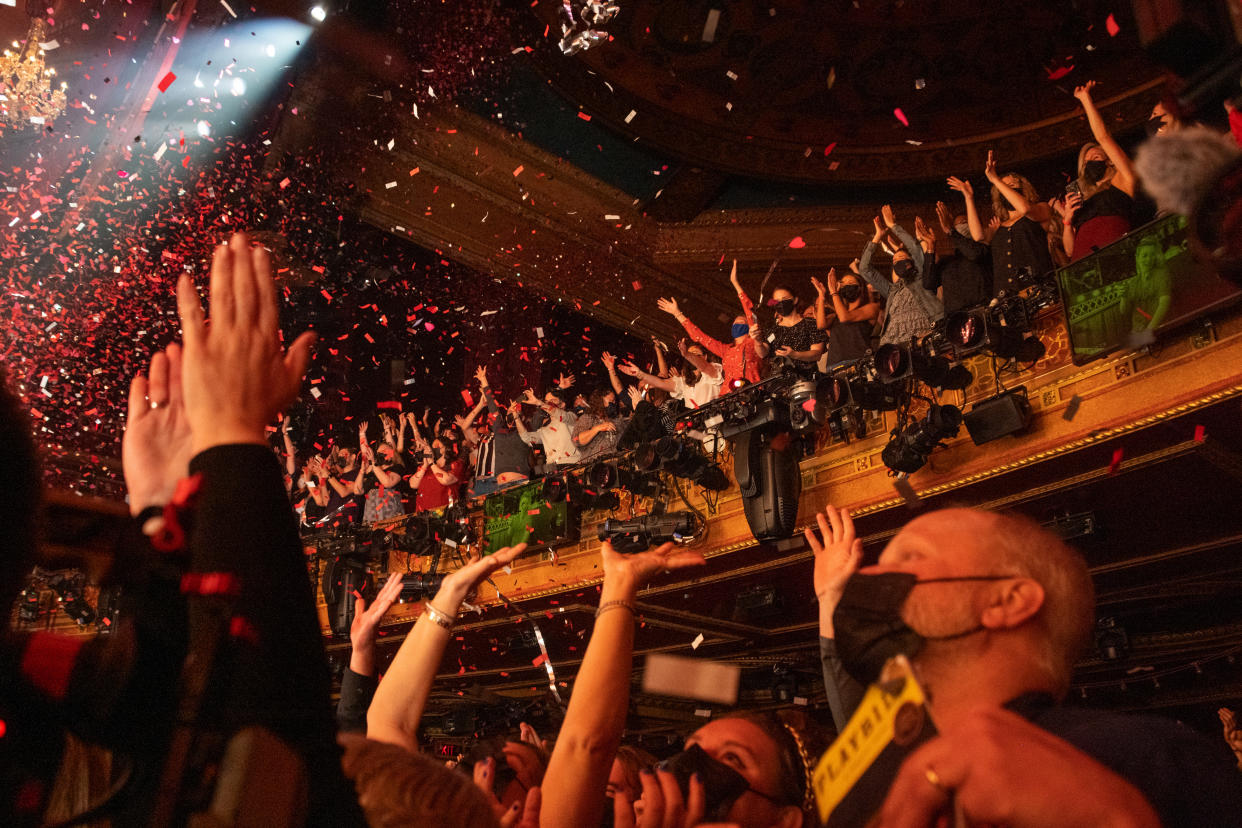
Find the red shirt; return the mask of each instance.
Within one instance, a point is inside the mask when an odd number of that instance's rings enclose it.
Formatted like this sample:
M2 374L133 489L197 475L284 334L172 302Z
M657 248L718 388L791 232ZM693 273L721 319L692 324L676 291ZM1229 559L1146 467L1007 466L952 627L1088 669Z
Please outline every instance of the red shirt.
M449 486L442 485L430 468L427 469L417 489L415 510L419 512L446 507L451 499L459 499L459 493L465 473L465 462L458 458L450 464L446 470L457 478L457 482Z
M682 320L683 326L692 339L722 359L724 383L720 393L726 394L736 389L738 380L748 383L760 382L762 362L756 351L756 342L751 336L746 336L740 345L734 342L724 343L705 334L692 322L687 318ZM739 297L747 324L754 325L753 304L745 292L739 292Z

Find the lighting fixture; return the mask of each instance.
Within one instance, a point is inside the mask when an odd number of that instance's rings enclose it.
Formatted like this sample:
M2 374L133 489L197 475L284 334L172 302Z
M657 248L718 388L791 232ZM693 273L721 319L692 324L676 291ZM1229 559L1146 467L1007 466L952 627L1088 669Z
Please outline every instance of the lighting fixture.
M924 418L896 431L882 452L881 459L887 467L895 471L910 474L923 467L932 451L944 440L956 436L960 429L963 419L961 409L952 405L932 405Z
M45 21L36 17L31 23L24 43L15 40L12 45L16 51L6 50L0 58L0 120L13 127L22 128L32 125L47 125L65 110L67 83L61 82L55 86L55 69L45 65L45 53L41 45L45 36Z

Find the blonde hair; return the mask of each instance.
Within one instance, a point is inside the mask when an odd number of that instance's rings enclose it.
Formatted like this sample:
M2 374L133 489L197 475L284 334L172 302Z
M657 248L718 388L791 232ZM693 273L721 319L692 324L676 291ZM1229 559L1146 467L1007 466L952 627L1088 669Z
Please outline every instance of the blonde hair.
M338 739L345 750L342 763L346 776L352 780L368 824L374 828L405 828L412 825L421 828L457 828L461 826L496 828L499 824L492 808L470 778L425 755L411 753L403 748L353 735Z
M991 202L993 214L1003 222L1008 220L1010 213L1010 205L997 186L993 185L991 189ZM1037 192L1027 177L1011 172L1000 176L1001 180L1011 177L1018 179L1019 185L1016 189L1026 198L1029 204L1034 205L1040 200Z

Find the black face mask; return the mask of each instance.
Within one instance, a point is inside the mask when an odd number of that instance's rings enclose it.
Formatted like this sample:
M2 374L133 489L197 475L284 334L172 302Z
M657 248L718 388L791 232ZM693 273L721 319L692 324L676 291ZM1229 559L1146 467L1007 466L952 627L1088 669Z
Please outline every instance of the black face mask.
M917 271L913 262L908 259L903 259L893 264L893 271L901 278L908 281L912 279L917 275Z
M1083 167L1082 178L1090 184L1095 184L1102 180L1107 173L1108 165L1107 161L1097 160L1086 161Z
M856 284L844 284L839 287L838 293L845 302L850 303L855 301L861 297L861 286Z
M901 654L914 659L927 641L947 641L967 636L984 629L979 623L965 631L948 636L928 637L917 632L904 621L901 612L905 602L915 586L927 583L1004 580L1013 576L993 575L965 576L920 580L912 573L886 572L873 574L857 573L849 577L833 617L836 647L844 669L857 681L866 686L878 680L883 667L889 658Z
M774 306L775 313L779 317L789 316L794 313L796 305L794 299L785 299L777 302Z
M608 403L605 407L605 413L608 418L614 418L618 417L620 410L618 405L615 401Z
M1145 123L1145 132L1148 137L1152 137L1156 136L1158 132L1164 125L1164 121L1162 116L1154 116Z
M689 800L689 785L691 777L697 774L704 789L706 807L704 821L723 822L734 802L749 789L749 783L738 771L714 759L698 745L694 744L659 764L658 768L672 773L685 798Z

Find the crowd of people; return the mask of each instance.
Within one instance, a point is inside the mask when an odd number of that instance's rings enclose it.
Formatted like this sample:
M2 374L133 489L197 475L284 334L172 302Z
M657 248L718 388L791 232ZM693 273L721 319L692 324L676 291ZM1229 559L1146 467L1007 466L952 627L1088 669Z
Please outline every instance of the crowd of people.
M487 366L477 366L474 386L462 390L463 399L478 400L466 410L439 414L380 410L360 423L358 446L334 444L326 451L305 457L306 435L290 435L288 419L282 427L288 489L307 527L338 526L439 509L466 498L481 497L548 471L588 464L643 442L678 433L680 415L778 371L826 372L855 363L885 344L909 345L928 336L947 315L1026 290L1057 267L1104 247L1155 215L1155 206L1143 195L1131 158L1111 135L1095 104L1090 82L1074 90L1094 138L1082 146L1066 192L1044 201L1026 176L1003 170L990 151L983 172L989 186L986 221L969 179L949 176L946 184L963 198L959 206L937 202L934 222L916 216L904 226L889 205L881 206L871 239L841 275L831 268L824 280L812 279L814 301L805 303L791 286L777 286L758 311L734 265L729 278L739 300L727 337L716 339L688 317L675 297L658 299L657 306L685 329L675 358L656 340L654 359L644 367L604 352L591 356L596 373L561 374L540 397L532 388L512 389L509 398L498 397ZM1137 327L1162 318L1169 299L1167 286L1154 287L1130 308ZM1148 127L1153 134L1174 133L1186 127L1158 104ZM688 430L710 452L724 446L710 431Z
M502 401L485 365L476 370L477 401L450 421L387 408L358 424L359 443L307 456L284 411L300 389L315 337L306 333L283 346L276 291L265 252L239 234L214 250L208 321L188 275L177 286L184 343L163 349L131 386L123 452L129 503L142 549L143 602L171 595L185 615L180 625L154 623L153 603L137 603L129 616L138 632L67 645L45 635L10 635L0 690L6 787L0 810L12 824L36 824L51 794L43 764L16 759L59 751L63 731L138 759L129 813L183 814L209 807L202 790L239 760L223 746L240 731L272 737L263 755L292 759L244 771L278 781L240 821L342 825L618 826L796 828L817 824L812 773L829 737L803 715L739 710L688 732L681 750L662 762L625 741L639 589L671 572L706 565L701 554L669 544L624 556L601 544L602 585L595 620L559 732L545 740L526 727L452 768L419 752L419 727L461 607L480 582L524 553L523 544L472 558L443 578L380 682L374 647L379 624L401 590L401 575L391 578L370 603L359 596L350 638L353 646L335 722L328 709L330 679L297 526L379 521L485 495L549 470L585 464L678 430L680 413L785 367L819 372L860 359L875 346L925 337L945 312L977 304L1119 237L1142 220L1138 177L1094 108L1089 84L1077 90L1096 140L1080 153L1075 192L1044 203L1024 177L987 162L993 218L984 226L968 180L948 179L965 200L961 211L937 204L940 233L916 217L911 235L886 205L875 219L875 234L844 276L830 270L809 307L784 286L758 311L733 270L740 311L722 340L704 333L671 297L659 302L687 331L675 362L658 346L650 370L603 352L596 384L563 373L540 397L533 388ZM1232 825L1242 811L1242 777L1226 747L1171 721L1072 708L1064 704L1073 666L1090 638L1095 610L1091 577L1080 554L1027 518L970 509L936 511L909 522L868 568L848 510L828 507L809 530L824 682L836 730L841 730L890 656L908 655L929 697L937 734L904 759L872 824L895 827L946 824L1187 826ZM5 504L3 597L11 602L33 557L28 504L19 497ZM0 471L22 496L33 486L33 457L7 390L0 401ZM266 430L278 420L284 478ZM713 433L691 433L714 451ZM937 257L942 234L955 250Z

